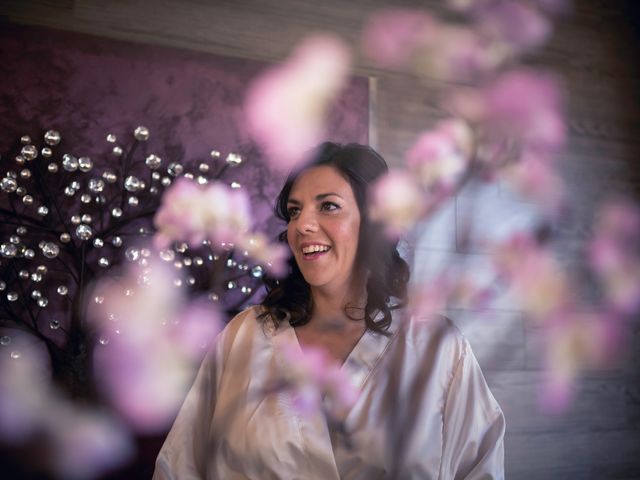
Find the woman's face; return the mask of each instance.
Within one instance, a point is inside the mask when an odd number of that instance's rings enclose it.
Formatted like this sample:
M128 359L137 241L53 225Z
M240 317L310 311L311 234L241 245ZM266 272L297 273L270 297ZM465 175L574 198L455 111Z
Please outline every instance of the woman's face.
M322 287L336 292L347 293L354 279L354 268L357 251L361 218L358 206L350 184L333 166L317 166L303 172L295 181L290 192L287 205L288 214L290 219L287 232L288 243L304 278L313 287Z

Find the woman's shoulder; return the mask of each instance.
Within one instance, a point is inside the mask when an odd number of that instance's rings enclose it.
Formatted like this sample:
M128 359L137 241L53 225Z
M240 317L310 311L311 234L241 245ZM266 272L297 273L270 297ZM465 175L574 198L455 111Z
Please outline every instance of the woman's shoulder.
M465 356L470 348L467 340L452 320L443 315L433 315L427 318L416 317L404 312L398 326L398 336L419 356L431 356L438 355L450 360L454 364Z

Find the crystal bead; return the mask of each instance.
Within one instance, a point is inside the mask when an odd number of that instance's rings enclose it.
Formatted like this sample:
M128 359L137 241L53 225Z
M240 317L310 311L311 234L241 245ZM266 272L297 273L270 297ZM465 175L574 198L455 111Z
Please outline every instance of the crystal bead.
M15 257L17 253L18 250L16 246L12 244L4 243L0 245L0 254L5 257L10 258Z
M227 284L227 289L232 290L230 289L235 289L237 286L236 282L234 281L229 281Z
M260 278L263 276L264 272L263 266L257 265L251 269L251 275L255 278Z
M233 181L230 185L232 189L237 189L241 188L241 184L237 182Z
M27 228L24 226L20 226L16 228L16 233L19 235L25 235L27 232Z
M0 188L4 191L8 193L14 192L17 188L17 183L15 179L7 177L4 177L0 182Z
M47 158L51 157L53 152L52 151L51 149L47 147L43 147L41 151L42 156L46 158Z
M161 165L162 159L158 156L154 154L151 154L146 157L145 163L149 168L153 170L157 169Z
M72 172L77 170L79 165L78 162L77 158L72 155L66 153L63 157L62 164L63 168L67 171Z
M90 203L92 199L91 196L91 195L85 193L80 196L80 199L82 203L86 204Z
M60 247L56 244L52 242L46 242L41 248L43 254L46 258L50 258L51 259L57 257L60 251Z
M33 290L31 293L31 297L35 300L36 300L42 297L42 295L40 291L38 290Z
M60 321L56 319L52 319L49 323L49 325L50 329L55 330L56 330L60 328Z
M4 336L0 336L0 345L3 346L8 346L11 342L11 337L10 337L6 335L2 335Z
M28 135L24 135L23 137L22 135L20 140L22 144L30 144L31 142L31 137Z
M242 163L242 159L241 156L235 153L231 152L227 156L225 160L227 164L233 167L236 166L240 165Z
M87 224L92 222L92 216L88 214L83 214L81 218L82 223L87 223Z
M109 266L110 264L109 260L105 257L100 257L98 261L99 266L105 268Z
M131 206L137 206L139 203L138 197L132 196L128 198L127 203Z
M61 135L58 131L54 130L48 130L44 135L44 137L45 143L51 146L54 146L60 143L61 139Z
M117 207L113 208L111 212L113 217L117 218L121 217L123 213L122 209L121 209Z
M135 192L141 189L141 183L142 183L137 177L133 176L129 176L125 179L125 183L124 185L126 190L130 192Z
M149 130L144 126L138 126L134 131L134 137L139 141L144 141L148 140L149 136Z
M66 196L73 196L76 192L76 190L69 186L67 186L66 188L65 186L64 192Z
M123 154L123 150L122 147L118 146L114 146L112 150L112 153L116 156L120 156Z
M167 170L167 171L170 175L174 177L178 176L183 172L184 168L181 164L176 162L173 162L168 165Z
M4 281L0 281L0 291L4 291L6 288L6 282Z
M125 252L125 256L127 260L132 262L136 261L140 258L141 254L139 249L135 247L128 247Z
M111 143L115 143L117 140L117 138L115 134L113 134L109 133L106 138L107 142Z
M18 351L12 351L10 354L10 358L14 360L17 360L21 358L21 353Z
M78 159L78 162L79 170L86 173L90 171L93 167L93 162L89 157L83 156Z
M38 156L38 152L37 148L33 145L25 145L21 150L21 155L28 161L34 160Z
M70 183L71 189L72 187L75 191L76 190L80 189L81 186L79 181L75 180Z
M104 241L100 238L95 238L93 241L93 246L96 248L102 248L104 245Z
M168 262L172 262L175 258L175 253L173 250L169 249L164 249L166 250L161 250L159 253L160 258L164 261Z
M159 172L155 171L151 174L152 180L156 181L160 180L161 176L161 174Z
M62 233L59 238L62 243L66 243L70 242L71 238L70 234L65 232L66 233Z
M11 302L14 302L18 300L19 296L17 292L8 292L7 295L7 300Z
M205 185L209 183L209 182L207 178L203 176L198 176L196 179L197 183L200 185Z
M25 158L21 155L17 155L15 158L15 162L19 165L24 165L25 163Z
M108 183L114 183L117 181L117 177L115 173L113 171L109 170L105 170L102 174L102 178Z
M119 236L114 236L112 239L112 245L116 247L118 247L122 246L123 242L121 237Z
M98 178L94 178L89 180L88 186L89 190L90 190L95 193L99 193L103 191L105 184L103 180Z
M11 235L9 238L9 242L16 245L20 243L20 237L17 235Z
M84 224L80 224L76 229L76 235L79 239L84 241L89 239L92 237L93 233L92 229L87 225Z
M31 177L31 171L28 169L24 169L20 171L20 177L23 179L27 179Z
M63 296L67 295L68 291L68 289L66 286L62 285L61 285L57 287L57 293L62 296Z
M205 173L206 173L209 171L210 167L208 164L204 163L200 163L198 168L200 172Z
M168 177L163 177L161 180L161 185L165 187L166 187L170 186L172 182L170 178Z
M42 280L42 276L40 273L36 272L35 272L31 274L31 279L32 281L37 283L41 281Z
M42 308L46 307L48 304L48 299L45 297L41 297L43 298L39 298L37 301L38 306Z
M25 195L22 199L23 203L26 205L32 205L33 203L33 197L30 195Z
M193 180L194 179L194 175L191 173L189 172L184 174L184 178L191 180Z
M182 285L182 280L179 278L177 278L173 280L173 283L175 287L181 287Z
M47 215L49 211L47 207L43 205L43 206L38 207L37 212L38 214L42 216L46 216Z
M34 258L35 257L35 253L34 250L30 249L26 249L24 252L24 257L30 260Z
M21 186L16 189L16 194L21 197L25 195L26 193L26 189L23 187Z
M81 219L80 215L75 214L77 215L72 215L72 217L70 219L71 223L75 225L79 225L81 223Z
M221 155L221 154L219 151L215 150L211 150L210 153L211 158L215 160L219 159Z

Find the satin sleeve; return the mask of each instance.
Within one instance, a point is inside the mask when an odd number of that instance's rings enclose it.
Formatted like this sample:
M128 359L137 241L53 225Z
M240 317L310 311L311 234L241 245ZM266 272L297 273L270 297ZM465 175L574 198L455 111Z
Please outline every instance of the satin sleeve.
M193 480L206 478L207 453L209 441L209 432L213 413L215 409L218 371L222 362L220 355L221 338L219 336L203 361L193 384L157 457L154 471L153 480Z
M455 369L446 399L443 424L443 449L439 479L464 479L468 480L491 479L504 479L504 444L505 422L504 416L497 402L491 393L475 357L467 341L464 339L462 354Z

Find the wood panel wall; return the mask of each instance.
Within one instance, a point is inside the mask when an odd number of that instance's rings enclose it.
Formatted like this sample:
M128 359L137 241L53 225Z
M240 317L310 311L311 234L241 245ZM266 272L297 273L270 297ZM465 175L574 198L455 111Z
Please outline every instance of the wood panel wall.
M576 402L567 414L552 416L541 414L537 400L542 371L540 348L543 341L540 331L524 323L523 316L508 298L499 298L485 316L453 306L449 313L468 337L507 418L506 463L508 479L640 478L640 371L637 366L640 328L636 330L628 360L603 371L589 371L576 386ZM588 236L594 203L610 193L639 191L640 126L638 52L638 32L633 30L634 1L576 0L573 15L560 25L552 42L531 60L533 64L554 70L564 76L570 96L569 111L570 143L561 160L577 208L574 222L556 226L562 241L559 250L569 265ZM298 40L312 31L333 31L355 45L366 14L384 6L417 6L441 12L443 0L388 1L376 0L244 0L222 1L206 0L158 1L132 0L68 0L52 1L4 0L0 5L0 21L47 26L135 42L171 46L245 58L275 61L283 59ZM479 192L477 197L463 192L440 212L408 245L416 279L428 279L436 267L454 259L468 262L469 268L481 276L492 252L456 248L455 240L466 215L470 212L483 219L475 234L481 238L500 236L517 227L535 221L535 212L527 205L497 188ZM392 163L397 163L419 133L441 117L430 83L420 84L411 77L378 70L358 56L356 73L375 78L376 96L372 120L377 148Z

